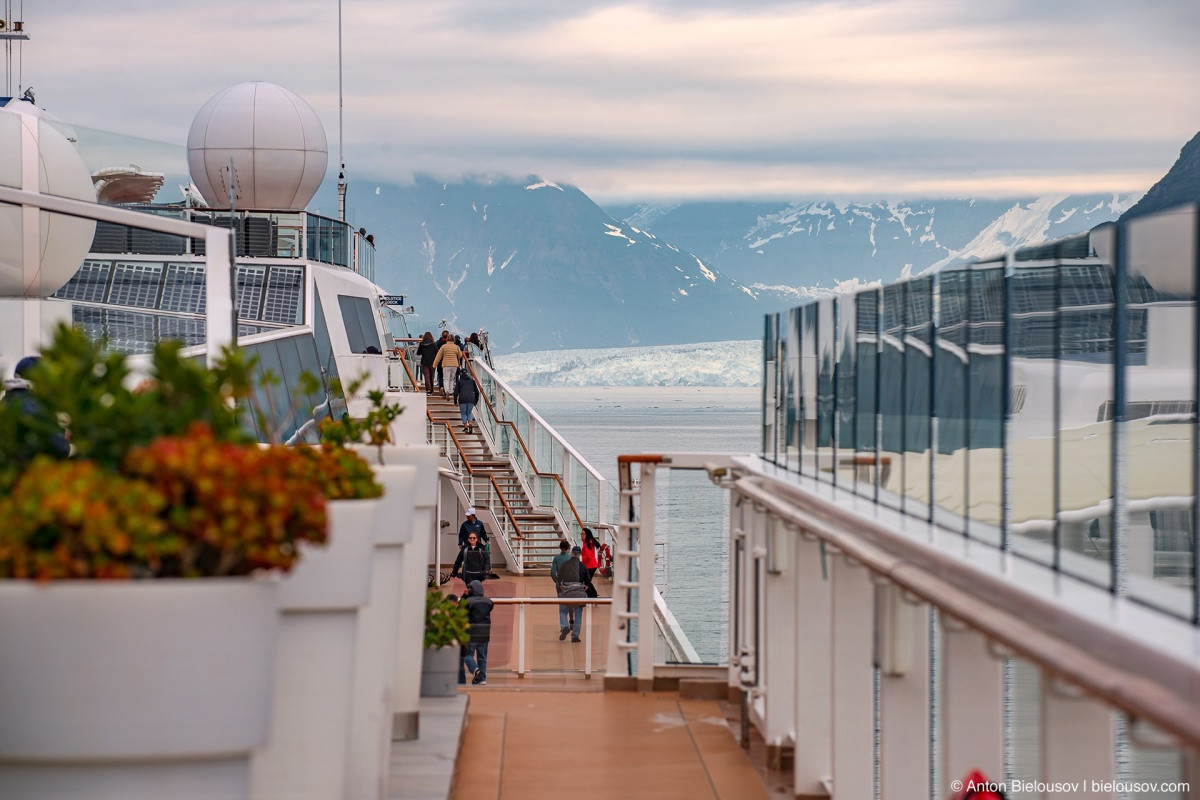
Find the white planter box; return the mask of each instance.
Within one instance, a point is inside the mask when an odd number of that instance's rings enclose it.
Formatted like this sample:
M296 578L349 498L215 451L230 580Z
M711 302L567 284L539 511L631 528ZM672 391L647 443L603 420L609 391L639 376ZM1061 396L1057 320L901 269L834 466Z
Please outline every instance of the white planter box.
M247 795L250 751L267 741L271 673L279 624L276 580L247 578L206 578L133 581L63 581L42 585L21 581L0 581L0 794L7 800L131 799L172 797L243 798Z
M379 500L331 501L328 544L325 548L304 547L302 559L294 572L283 581L280 591L281 623L269 744L253 756L251 797L272 800L291 798L334 800L343 797L346 778L346 753L354 664L357 612L369 597L375 523Z
M355 800L381 800L386 796L388 777L388 754L390 749L398 615L405 554L412 537L416 468L411 466L376 466L376 476L385 489L376 523L370 598L358 615L355 670L351 710L346 797Z

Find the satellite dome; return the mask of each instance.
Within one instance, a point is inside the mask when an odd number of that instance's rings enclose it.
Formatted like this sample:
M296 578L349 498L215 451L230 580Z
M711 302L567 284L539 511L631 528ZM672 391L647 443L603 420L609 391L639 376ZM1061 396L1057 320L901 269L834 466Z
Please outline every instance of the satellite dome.
M328 162L327 141L323 127L315 111L296 94L280 86L265 82L246 82L226 88L207 101L194 118L188 137L188 161L191 177L204 199L215 208L229 208L230 165L233 171L234 205L241 209L303 210L322 182Z
M0 183L34 192L93 202L97 199L88 170L80 154L59 129L59 123L40 109L27 102L12 99L0 111ZM81 266L91 245L95 230L95 221L40 210L38 260L32 264L23 258L23 212L19 206L0 206L0 297L38 298L48 296L63 286ZM32 185L24 185L25 165L35 165L37 178Z

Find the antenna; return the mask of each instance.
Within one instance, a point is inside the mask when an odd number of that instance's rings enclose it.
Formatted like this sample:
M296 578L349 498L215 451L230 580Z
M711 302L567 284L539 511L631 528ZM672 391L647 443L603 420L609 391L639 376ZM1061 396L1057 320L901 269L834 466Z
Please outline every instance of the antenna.
M12 83L13 73L13 43L28 40L29 36L24 31L24 22L20 19L14 21L12 11L12 0L5 0L0 15L0 39L5 41L5 67L6 71L5 92L5 97L13 97ZM17 51L18 81L18 93L21 89L22 48L18 47ZM20 14L23 18L23 0L21 0L21 10Z
M342 1L338 0L338 84L339 106L339 162L340 166L337 187L339 220L344 222L346 218L346 196L347 186L345 177L343 118L343 88L342 29Z

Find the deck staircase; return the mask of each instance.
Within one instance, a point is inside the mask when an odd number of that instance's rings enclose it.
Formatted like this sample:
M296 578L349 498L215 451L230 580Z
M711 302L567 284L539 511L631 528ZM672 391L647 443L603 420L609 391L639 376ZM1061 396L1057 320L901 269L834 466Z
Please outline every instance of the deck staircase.
M568 537L565 528L553 509L537 506L523 477L508 456L498 453L484 432L479 416L488 413L482 403L477 407L475 433L465 434L457 405L436 391L428 400L427 407L432 442L442 445L443 453L459 471L468 500L478 507L488 507L499 523L511 549L525 573L548 573L551 560L560 552L559 543Z

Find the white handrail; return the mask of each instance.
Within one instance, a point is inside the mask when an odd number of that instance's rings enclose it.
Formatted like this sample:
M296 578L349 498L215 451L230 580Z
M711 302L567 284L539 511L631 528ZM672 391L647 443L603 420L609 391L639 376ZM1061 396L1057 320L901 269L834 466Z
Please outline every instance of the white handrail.
M542 427L591 475L601 481L608 480L581 455L518 394L489 367L483 361L475 360L471 363L477 368L482 368L498 385L505 392L516 401L521 408L525 411Z

